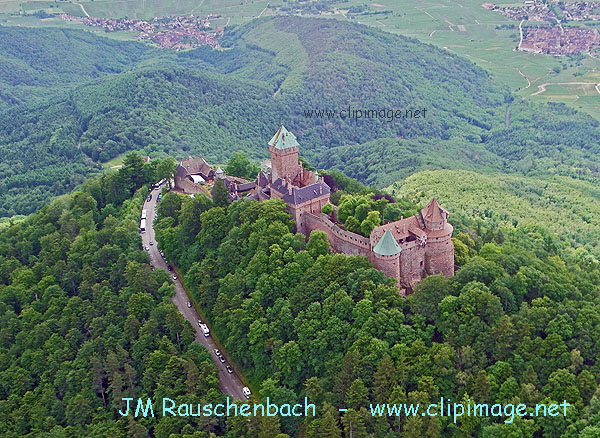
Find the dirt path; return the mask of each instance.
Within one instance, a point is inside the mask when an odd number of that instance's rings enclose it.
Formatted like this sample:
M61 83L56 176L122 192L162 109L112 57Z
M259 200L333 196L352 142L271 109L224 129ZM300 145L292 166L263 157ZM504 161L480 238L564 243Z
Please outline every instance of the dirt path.
M517 69L518 73L527 80L528 84L524 89L526 89L530 87L531 85L531 83L528 77L522 73L519 69Z
M257 17L258 18L260 18L263 14L268 8L269 6L267 2L267 5L260 13Z
M203 5L204 1L205 0L201 0L199 4L193 8L192 9L190 12L190 15L193 15L193 13L196 8L200 8Z
M77 5L81 8L82 12L84 13L86 17L90 18L90 16L82 4L72 1L71 2L72 4Z
M541 94L546 91L546 86L551 85L594 85L594 86L596 90L600 95L600 87L599 89L600 84L598 84L591 82L570 82L554 83L550 82L552 83L546 83L539 85L538 86L538 91L537 91L529 95L533 96Z
M433 16L428 12L420 8L415 6L414 8L424 13L434 20L437 21L439 20Z
M521 20L521 21L519 24L520 39L519 41L518 48L517 48L520 52L523 39L523 34L522 25L524 21L525 20Z

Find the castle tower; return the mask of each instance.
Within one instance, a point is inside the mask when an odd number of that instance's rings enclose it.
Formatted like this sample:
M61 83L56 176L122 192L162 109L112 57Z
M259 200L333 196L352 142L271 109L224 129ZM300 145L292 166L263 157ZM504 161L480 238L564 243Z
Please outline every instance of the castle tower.
M425 227L429 230L435 231L442 230L447 222L449 212L441 207L438 202L434 197L428 205L421 210L421 215L423 219Z
M428 275L433 275L442 274L446 277L452 277L454 274L454 248L452 240L453 227L447 220L449 215L448 211L442 208L439 204L436 199L432 199L428 205L421 210L421 216L426 227L427 237L427 243L425 246L425 270Z
M372 262L375 268L381 270L388 277L392 277L399 281L401 275L400 260L400 256L402 249L398 244L390 229L388 228L373 248Z
M268 144L271 157L271 181L275 181L279 178L293 180L301 171L301 166L298 159L299 145L295 136L282 125L277 131Z

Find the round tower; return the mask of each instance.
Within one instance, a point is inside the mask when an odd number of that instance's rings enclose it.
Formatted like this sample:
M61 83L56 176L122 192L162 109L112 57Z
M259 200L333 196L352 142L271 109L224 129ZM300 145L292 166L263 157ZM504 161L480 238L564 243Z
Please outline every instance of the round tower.
M402 249L398 244L391 231L388 228L372 250L372 262L375 268L381 270L386 276L395 278L397 283L400 284L400 276L401 272L400 267L400 256Z

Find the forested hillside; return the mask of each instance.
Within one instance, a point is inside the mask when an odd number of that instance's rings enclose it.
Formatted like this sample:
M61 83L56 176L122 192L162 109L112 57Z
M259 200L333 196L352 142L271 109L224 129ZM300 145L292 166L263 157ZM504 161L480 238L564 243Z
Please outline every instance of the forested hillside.
M506 437L595 437L600 431L600 395L597 377L600 370L600 263L579 252L564 252L560 240L537 225L503 229L470 219L454 220L456 259L461 268L452 280L439 276L427 277L405 301L394 286L364 258L329 253L325 233L313 232L306 243L303 235L294 235L289 214L281 201L241 201L209 209L199 200L172 194L166 196L156 234L162 249L182 268L188 286L208 317L227 350L261 386L261 395L285 403L306 395L320 407L318 417L281 421L285 433L309 438L350 436L359 437L436 437L449 436ZM369 403L437 403L441 397L468 403L545 403L566 401L572 405L565 416L529 418L464 417L455 425L448 417L373 417L369 412ZM198 220L191 224L189 211L202 205ZM253 432L238 430L237 437L254 437Z
M217 371L207 351L194 340L194 331L169 299L175 291L165 271L152 272L147 253L141 248L137 224L140 208L148 186L140 187L158 176L155 166L143 166L139 157L128 161L124 169L101 179L89 181L82 190L56 200L22 222L0 230L0 436L8 438L139 437L191 436L198 429L206 434L193 436L207 437L208 431L223 430L224 422L166 418L161 421L133 421L116 413L125 407L121 397L181 397L190 402L215 402L224 399L219 390Z
M138 44L116 41L95 36L90 33L63 29L42 29L0 26L0 111L22 103L34 103L38 99L59 95L79 83L95 78L125 71L133 66L152 51L148 48Z
M166 274L150 270L148 255L140 248L137 220L148 182L165 177L173 162L155 160L148 164L130 154L121 170L83 184L82 190L59 198L20 223L0 230L0 412L0 435L10 437L181 437L208 438L213 435L234 438L302 436L312 438L352 433L354 437L512 436L594 438L600 430L600 394L597 377L600 372L600 263L581 250L567 250L562 240L538 226L499 227L476 216L452 216L458 271L455 278L427 277L406 300L400 297L395 286L363 258L329 253L326 235L315 231L308 240L291 232L293 223L282 201L212 202L206 198L167 194L159 204L156 228L159 246L182 272L186 283L231 357L244 368L264 401L295 403L305 395L318 406L315 418L157 418L134 421L117 415L120 397L171 397L185 402L202 403L221 401L216 371L206 350L193 342L193 331L169 301L173 290ZM447 417L372 417L369 403L435 403L442 397L474 403L570 403L566 416L528 418L476 417L459 419L456 425ZM332 185L367 196L373 192L335 172ZM422 207L401 199L402 208Z
M101 164L133 149L155 157L203 156L210 162L225 162L238 150L255 160L267 157L266 143L281 122L294 132L302 145L302 154L319 168L336 168L367 183L383 187L422 169L468 169L536 175L560 174L593 181L598 177L600 133L596 121L559 105L537 107L516 101L504 90L498 89L487 73L455 55L410 39L335 20L277 17L255 20L224 37L225 50L199 49L178 53L154 50L140 44L118 42L79 31L3 29L0 50L3 75L0 80L17 82L5 88L12 102L21 102L19 87L27 94L26 104L12 105L0 113L0 217L33 212L52 197L70 191L91 174L101 172ZM359 109L426 109L426 117L389 121L381 119L355 120L340 118L339 113L349 107ZM305 111L332 110L333 117L307 117Z
M455 216L478 217L490 226L542 225L560 236L561 244L566 247L583 247L596 258L600 258L600 218L598 205L600 193L597 183L559 175L537 176L531 177L493 173L488 174L462 170L439 170L414 173L402 182L388 187L391 193L419 202L435 197Z
M429 143L431 157L439 146L446 151L440 156L455 156L454 150L465 147L462 155L477 163L481 144L502 120L510 97L496 87L484 71L455 56L413 40L371 30L367 27L329 20L280 17L256 21L229 35L222 43L229 49L220 51L203 48L177 54L161 52L140 44L116 42L81 31L2 29L2 79L6 84L7 102L27 102L11 106L0 114L0 216L33 212L49 198L73 189L105 162L127 151L136 150L158 157L168 154L181 158L199 154L216 163L226 161L234 151L243 151L256 160L266 156L265 143L280 123L285 123L300 139L304 155L320 167L337 167L363 180L380 184L393 182L379 177L382 158L397 170L390 174L402 176L423 166L418 157L400 154L396 142L415 150ZM370 109L426 108L426 119L356 121L338 118L339 111L349 106ZM330 120L305 117L305 110L331 109L337 115ZM494 167L502 166L494 151L484 159ZM360 164L366 150L374 149L365 166ZM331 147L344 148L340 153L330 154ZM436 159L434 166L443 166L444 160ZM331 157L344 156L343 163Z

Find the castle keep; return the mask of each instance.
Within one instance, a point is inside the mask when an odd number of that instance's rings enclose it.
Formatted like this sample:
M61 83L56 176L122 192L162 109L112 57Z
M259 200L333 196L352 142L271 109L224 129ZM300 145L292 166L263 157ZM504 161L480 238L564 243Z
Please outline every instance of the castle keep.
M255 187L247 197L259 200L279 198L286 202L289 211L296 223L297 231L308 236L312 230L319 230L326 233L333 251L350 255L365 255L375 268L396 279L402 293L412 290L413 286L428 275L442 274L447 277L454 276L454 247L451 239L453 228L447 221L449 213L434 199L416 215L375 227L368 238L345 230L320 211L329 201L331 189L315 172L304 169L298 158L299 145L294 135L281 126L268 143L271 159L271 169L260 173L255 182Z

